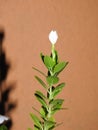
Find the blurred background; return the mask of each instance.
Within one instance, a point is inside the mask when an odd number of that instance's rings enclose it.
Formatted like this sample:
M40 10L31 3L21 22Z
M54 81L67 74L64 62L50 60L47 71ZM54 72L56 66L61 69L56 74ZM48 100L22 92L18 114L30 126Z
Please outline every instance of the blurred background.
M40 69L46 73L46 70L40 58L40 51L47 55L51 53L51 45L48 39L48 35L51 30L56 30L59 36L58 42L56 44L56 50L58 51L61 61L69 61L69 65L67 67L60 75L60 81L66 82L66 86L63 91L59 96L65 99L64 106L70 108L67 110L58 112L55 116L58 122L64 122L61 126L57 127L56 130L98 130L98 101L97 97L98 93L98 81L97 77L98 71L98 1L96 0L60 0L27 0L29 1L21 0L0 0L0 58L0 66L2 69L2 64L4 70L2 74L5 76L0 79L0 97L2 94L4 99L3 102L0 98L0 112L7 115L11 118L9 129L12 130L27 130L28 127L33 127L33 123L29 115L29 113L33 111L32 106L39 108L40 106L34 96L35 90L39 89L44 91L42 87L37 82L34 78L34 75L40 75L32 69L32 66L36 67Z

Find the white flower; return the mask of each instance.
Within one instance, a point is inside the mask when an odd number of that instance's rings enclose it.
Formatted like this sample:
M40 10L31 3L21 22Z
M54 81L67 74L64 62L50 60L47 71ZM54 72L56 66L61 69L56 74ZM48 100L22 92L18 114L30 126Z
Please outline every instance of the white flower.
M1 115L0 116L0 124L4 123L4 122L9 120L9 117L8 117Z
M49 39L52 44L55 44L57 41L58 37L57 32L52 30L49 34Z

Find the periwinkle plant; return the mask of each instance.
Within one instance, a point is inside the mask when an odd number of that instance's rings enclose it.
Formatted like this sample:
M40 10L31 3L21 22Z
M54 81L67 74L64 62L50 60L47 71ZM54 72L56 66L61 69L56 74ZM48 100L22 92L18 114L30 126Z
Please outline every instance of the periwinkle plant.
M36 115L32 113L30 113L30 115L34 123L34 130L52 130L60 124L58 123L57 123L54 117L54 114L58 111L65 108L62 108L62 105L64 101L64 99L61 99L57 98L57 95L61 92L65 85L65 83L59 83L59 77L58 77L60 72L67 66L68 62L60 62L59 59L57 51L55 49L55 44L58 38L56 31L51 31L49 35L49 39L52 44L51 56L40 54L42 61L47 69L47 74L45 74L41 71L34 67L32 68L37 71L44 76L44 77L46 81L45 83L40 77L36 76L35 77L37 80L46 91L46 93L45 94L38 90L35 92L35 96L41 105L41 106L40 110L35 109L37 108L32 107L33 109L39 113L39 117ZM30 127L28 130L32 130Z

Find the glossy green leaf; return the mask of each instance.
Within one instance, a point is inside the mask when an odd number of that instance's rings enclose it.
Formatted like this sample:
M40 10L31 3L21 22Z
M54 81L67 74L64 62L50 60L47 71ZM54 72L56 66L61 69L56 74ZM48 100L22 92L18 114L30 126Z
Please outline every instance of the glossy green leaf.
M37 76L35 76L35 77L40 84L46 89L47 89L47 85Z
M59 94L61 92L65 85L65 83L62 83L60 84L56 87L55 88L52 93L53 98Z
M40 119L35 115L32 113L30 113L30 115L34 122L34 124L40 128L42 128Z
M34 93L43 99L46 99L46 96L40 91L37 91Z
M59 73L65 68L68 63L69 62L61 62L57 64L54 68L54 74Z
M44 59L44 63L49 70L53 68L55 64L55 61L49 56L45 56Z
M51 86L54 84L58 83L59 79L58 77L53 76L49 76L47 77L47 81L50 87Z
M44 119L46 114L43 108L41 108L40 111L40 112L41 115Z
M40 110L40 113L43 119L44 118L45 119L48 112L46 108L42 106Z
M35 93L35 95L38 101L46 108L47 108L47 104L44 99L39 96L39 95Z

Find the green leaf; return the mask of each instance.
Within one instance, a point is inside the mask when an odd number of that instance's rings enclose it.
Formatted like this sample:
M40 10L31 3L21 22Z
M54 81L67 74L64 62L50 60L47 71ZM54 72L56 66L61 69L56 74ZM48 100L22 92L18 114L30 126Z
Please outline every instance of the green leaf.
M68 110L68 108L64 108L58 107L59 108L54 108L51 112L52 116L54 114L59 110Z
M52 109L57 109L61 108L62 105L64 101L64 99L56 99L50 102L51 106L52 104Z
M62 83L60 84L53 90L52 94L53 98L59 94L61 92L65 85L65 83Z
M52 76L48 76L46 79L50 87L51 86L54 84L58 83L59 79L58 77Z
M35 95L39 102L46 108L48 108L47 105L47 104L44 99L39 96L39 95L35 93Z
M43 118L45 118L45 114L46 114L43 108L41 108L40 111L40 113Z
M46 89L47 89L47 85L37 76L35 76L35 77L40 84Z
M54 128L56 123L51 121L46 121L44 125L44 129L48 130Z
M40 119L35 115L32 113L30 113L30 115L34 122L36 126L39 126L37 127L42 128Z
M42 92L38 91L37 91L34 93L43 99L46 99L46 97Z
M49 70L53 68L55 64L55 61L49 56L45 56L44 59L44 63Z
M1 125L0 128L0 130L8 130L6 126L5 125Z
M46 108L42 106L40 110L40 113L43 119L44 118L45 119L48 112Z
M54 74L58 73L56 74L58 74L65 68L68 63L69 62L61 62L57 64L54 68Z
M41 71L34 67L32 67L32 68L41 74L46 77L46 75Z

